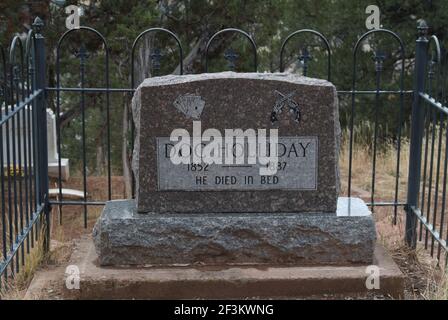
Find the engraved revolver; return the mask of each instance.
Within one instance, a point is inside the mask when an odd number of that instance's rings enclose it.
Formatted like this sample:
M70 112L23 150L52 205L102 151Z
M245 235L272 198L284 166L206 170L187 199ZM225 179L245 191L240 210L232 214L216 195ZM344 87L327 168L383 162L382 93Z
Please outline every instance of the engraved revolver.
M278 115L282 112L286 105L289 110L292 116L294 121L298 123L301 119L301 115L300 108L297 102L295 102L292 98L295 96L296 92L294 91L286 95L285 95L280 92L276 90L275 93L280 96L279 97L274 106L271 115L271 120L272 124L275 124L278 120Z

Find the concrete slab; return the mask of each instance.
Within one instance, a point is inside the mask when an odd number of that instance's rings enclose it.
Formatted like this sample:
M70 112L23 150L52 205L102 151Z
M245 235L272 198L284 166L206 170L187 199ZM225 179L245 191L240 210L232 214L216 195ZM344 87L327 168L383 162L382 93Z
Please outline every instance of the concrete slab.
M79 190L70 189L64 188L62 188L62 195L64 198L65 199L76 199L74 200L84 199L84 192ZM49 189L49 197L53 199L58 197L60 192L59 188L54 188L56 189Z
M233 299L254 298L273 299L280 298L297 299L320 295L345 296L353 297L374 294L390 296L394 298L403 297L404 287L404 277L398 267L381 246L376 247L374 264L379 267L380 277L380 290L370 290L366 289L367 266L352 266L288 267L276 266L259 268L251 267L195 267L145 268L113 268L99 267L96 253L91 238L85 238L80 241L72 256L70 264L78 266L80 273L80 289L67 289L65 285L65 276L61 274L60 279L64 299ZM28 296L34 296L31 292Z

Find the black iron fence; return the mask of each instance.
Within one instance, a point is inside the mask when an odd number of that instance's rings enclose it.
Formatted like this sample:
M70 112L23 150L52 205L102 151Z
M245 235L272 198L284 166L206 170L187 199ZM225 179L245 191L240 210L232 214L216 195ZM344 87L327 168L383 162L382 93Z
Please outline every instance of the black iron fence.
M428 26L423 21L419 26L419 37L417 41L416 54L414 97L412 116L412 129L408 186L408 194L406 208L407 213L406 226L406 241L411 247L415 247L418 241L423 242L426 249L430 246L431 257L435 252L435 244L437 244L437 257L440 261L442 249L445 254L445 263L447 258L448 246L448 230L445 218L446 206L446 194L448 167L448 130L447 125L448 107L446 96L445 80L447 76L446 71L446 57L442 56L441 44L436 36L428 37ZM416 230L419 223L419 231Z
M24 44L17 36L11 43L9 59L3 49L1 53L1 98L2 103L0 144L3 173L1 177L1 242L0 279L6 279L19 271L44 226L44 247L48 247L49 238L50 205L58 207L61 221L63 206L79 206L83 208L84 224L87 228L88 207L103 205L112 198L111 141L111 98L111 94L125 94L129 100L137 85L135 59L137 45L145 36L163 33L176 43L179 74L183 74L183 48L177 35L163 28L152 28L142 32L134 41L130 54L130 84L128 88L112 87L110 83L110 62L108 43L104 36L96 30L86 27L67 31L59 40L56 50L56 87L46 87L45 48L41 21L37 18ZM354 47L351 69L352 81L351 90L338 90L340 100L344 102L349 115L347 120L348 168L345 194L351 197L353 193L353 159L355 155L356 123L359 113L359 105L368 101L371 110L369 114L372 125L370 147L371 161L368 204L373 210L378 207L388 207L393 209L392 221L396 225L400 207L406 211L406 241L412 248L421 240L434 256L437 243L437 257L440 261L442 253L447 256L448 225L445 218L448 168L448 133L447 122L448 110L445 88L447 75L444 69L447 64L437 37L428 38L426 24L422 22L418 27L419 37L416 43L415 60L406 58L405 45L399 36L390 30L372 30L361 36ZM79 138L81 159L82 200L64 199L61 161L64 141L61 132L61 94L75 93L79 100L81 131ZM86 145L86 97L90 94L100 94L106 97L102 100L105 132L107 191L103 199L88 200L88 157ZM104 84L99 86L86 86L87 61L89 54L82 44L73 53L79 64L79 83L75 86L63 85L61 66L62 47L73 35L81 38L87 34L101 41L101 61L105 72L94 76ZM282 72L291 64L299 65L304 75L308 75L313 57L304 40L298 58L291 60L285 51L292 40L308 35L316 38L321 46L317 54L326 58L326 73L320 77L332 80L332 42L315 30L304 29L291 33L282 43L278 70ZM392 194L387 197L378 194L378 169L377 156L381 151L383 115L396 118L390 139L385 141L394 145ZM56 199L49 199L46 117L46 98L54 94L57 132L58 170L57 178L58 194ZM224 29L211 36L204 50L204 72L210 69L209 49L218 38L226 33L233 33L248 41L251 53L248 72L257 71L258 66L256 41L247 33L238 29ZM373 88L359 88L359 54L371 54L374 75ZM241 57L231 48L224 51L227 70L235 70ZM160 70L163 50L153 47L149 55L151 69ZM415 86L413 90L404 87L405 71L409 63L414 63ZM394 59L391 72L395 87L384 85L384 66L387 58ZM129 114L129 156L132 152L133 132L132 115ZM392 49L389 55L385 54L381 38L388 38ZM403 151L403 144L409 140L404 132L410 126L410 150ZM412 118L406 112L406 100L413 99ZM430 43L436 52L428 59ZM385 109L387 99L393 101L391 109ZM399 192L404 181L406 190ZM407 164L409 173L402 174ZM402 159L404 151L408 159ZM17 127L24 132L18 134Z
M1 219L0 230L1 236L0 285L9 277L19 272L25 264L27 255L41 237L40 244L47 248L49 244L49 231L48 227L49 217L47 152L45 93L46 82L45 51L44 39L41 33L43 24L40 19L36 19L33 31L29 32L24 42L17 36L12 41L8 55L3 47L0 47L1 76L0 155L0 162L2 166L2 171L0 176L1 200Z

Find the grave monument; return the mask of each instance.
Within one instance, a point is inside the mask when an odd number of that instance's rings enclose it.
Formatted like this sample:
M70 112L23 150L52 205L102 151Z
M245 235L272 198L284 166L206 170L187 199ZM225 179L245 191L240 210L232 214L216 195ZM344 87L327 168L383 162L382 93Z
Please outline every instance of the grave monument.
M3 154L7 155L7 145L6 140L9 133L9 137L15 137L16 141L16 146L9 142L9 156L10 154L9 165L12 167L18 167L18 160L20 156L22 160L21 166L23 170L24 164L24 156L27 150L32 148L32 121L33 119L31 106L26 106L21 114L21 121L16 121L14 127L11 123L8 127L8 135L6 126L3 127ZM50 177L58 178L59 174L59 155L57 149L57 145L56 116L52 110L48 108L46 109L47 129L48 159L48 172ZM61 158L61 179L65 181L69 179L70 175L69 164L69 159L65 158ZM2 118L14 110L9 105L7 110L3 106L1 109ZM4 170L8 165L8 160L5 155L3 162ZM32 158L29 159L31 166L33 162L33 151L28 155ZM13 163L13 159L16 159L16 164Z
M340 184L338 160L341 133L340 129L336 88L329 82L288 74L225 73L178 76L173 75L147 79L137 88L133 100L133 113L136 130L132 165L136 183L136 200L108 201L94 229L94 241L100 266L223 266L267 265L282 266L368 265L373 262L376 234L372 215L361 199L339 197ZM255 133L256 146L255 157L263 150L268 156L277 155L272 162L253 161L210 163L193 161L197 149L204 151L220 135L227 137L230 132L241 138L218 144L215 150L230 154L230 158L249 150L249 135ZM173 132L177 129L189 136L182 150L173 139ZM275 131L278 136L275 153L270 144L270 137L260 142L261 135ZM276 167L272 174L262 174L262 168ZM172 160L177 156L193 160L180 163ZM208 133L213 133L213 139L196 141Z

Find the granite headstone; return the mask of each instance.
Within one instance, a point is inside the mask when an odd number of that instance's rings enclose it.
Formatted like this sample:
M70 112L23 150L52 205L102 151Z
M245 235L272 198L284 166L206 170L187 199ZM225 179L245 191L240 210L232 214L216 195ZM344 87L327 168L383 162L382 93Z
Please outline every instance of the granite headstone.
M340 133L336 88L330 82L288 74L225 73L178 76L168 76L146 80L138 87L133 100L133 110L136 132L133 166L136 182L136 199L138 212L175 213L248 212L252 213L285 212L335 213L339 184L338 161L338 148ZM193 134L193 122L200 121L202 132L213 127L224 134L226 129L240 129L244 131L252 129L278 129L278 170L276 176L268 177L258 174L258 166L214 164L198 169L187 164L176 165L170 160L169 151L173 144L170 140L172 130L182 128ZM278 111L272 118L277 107Z

